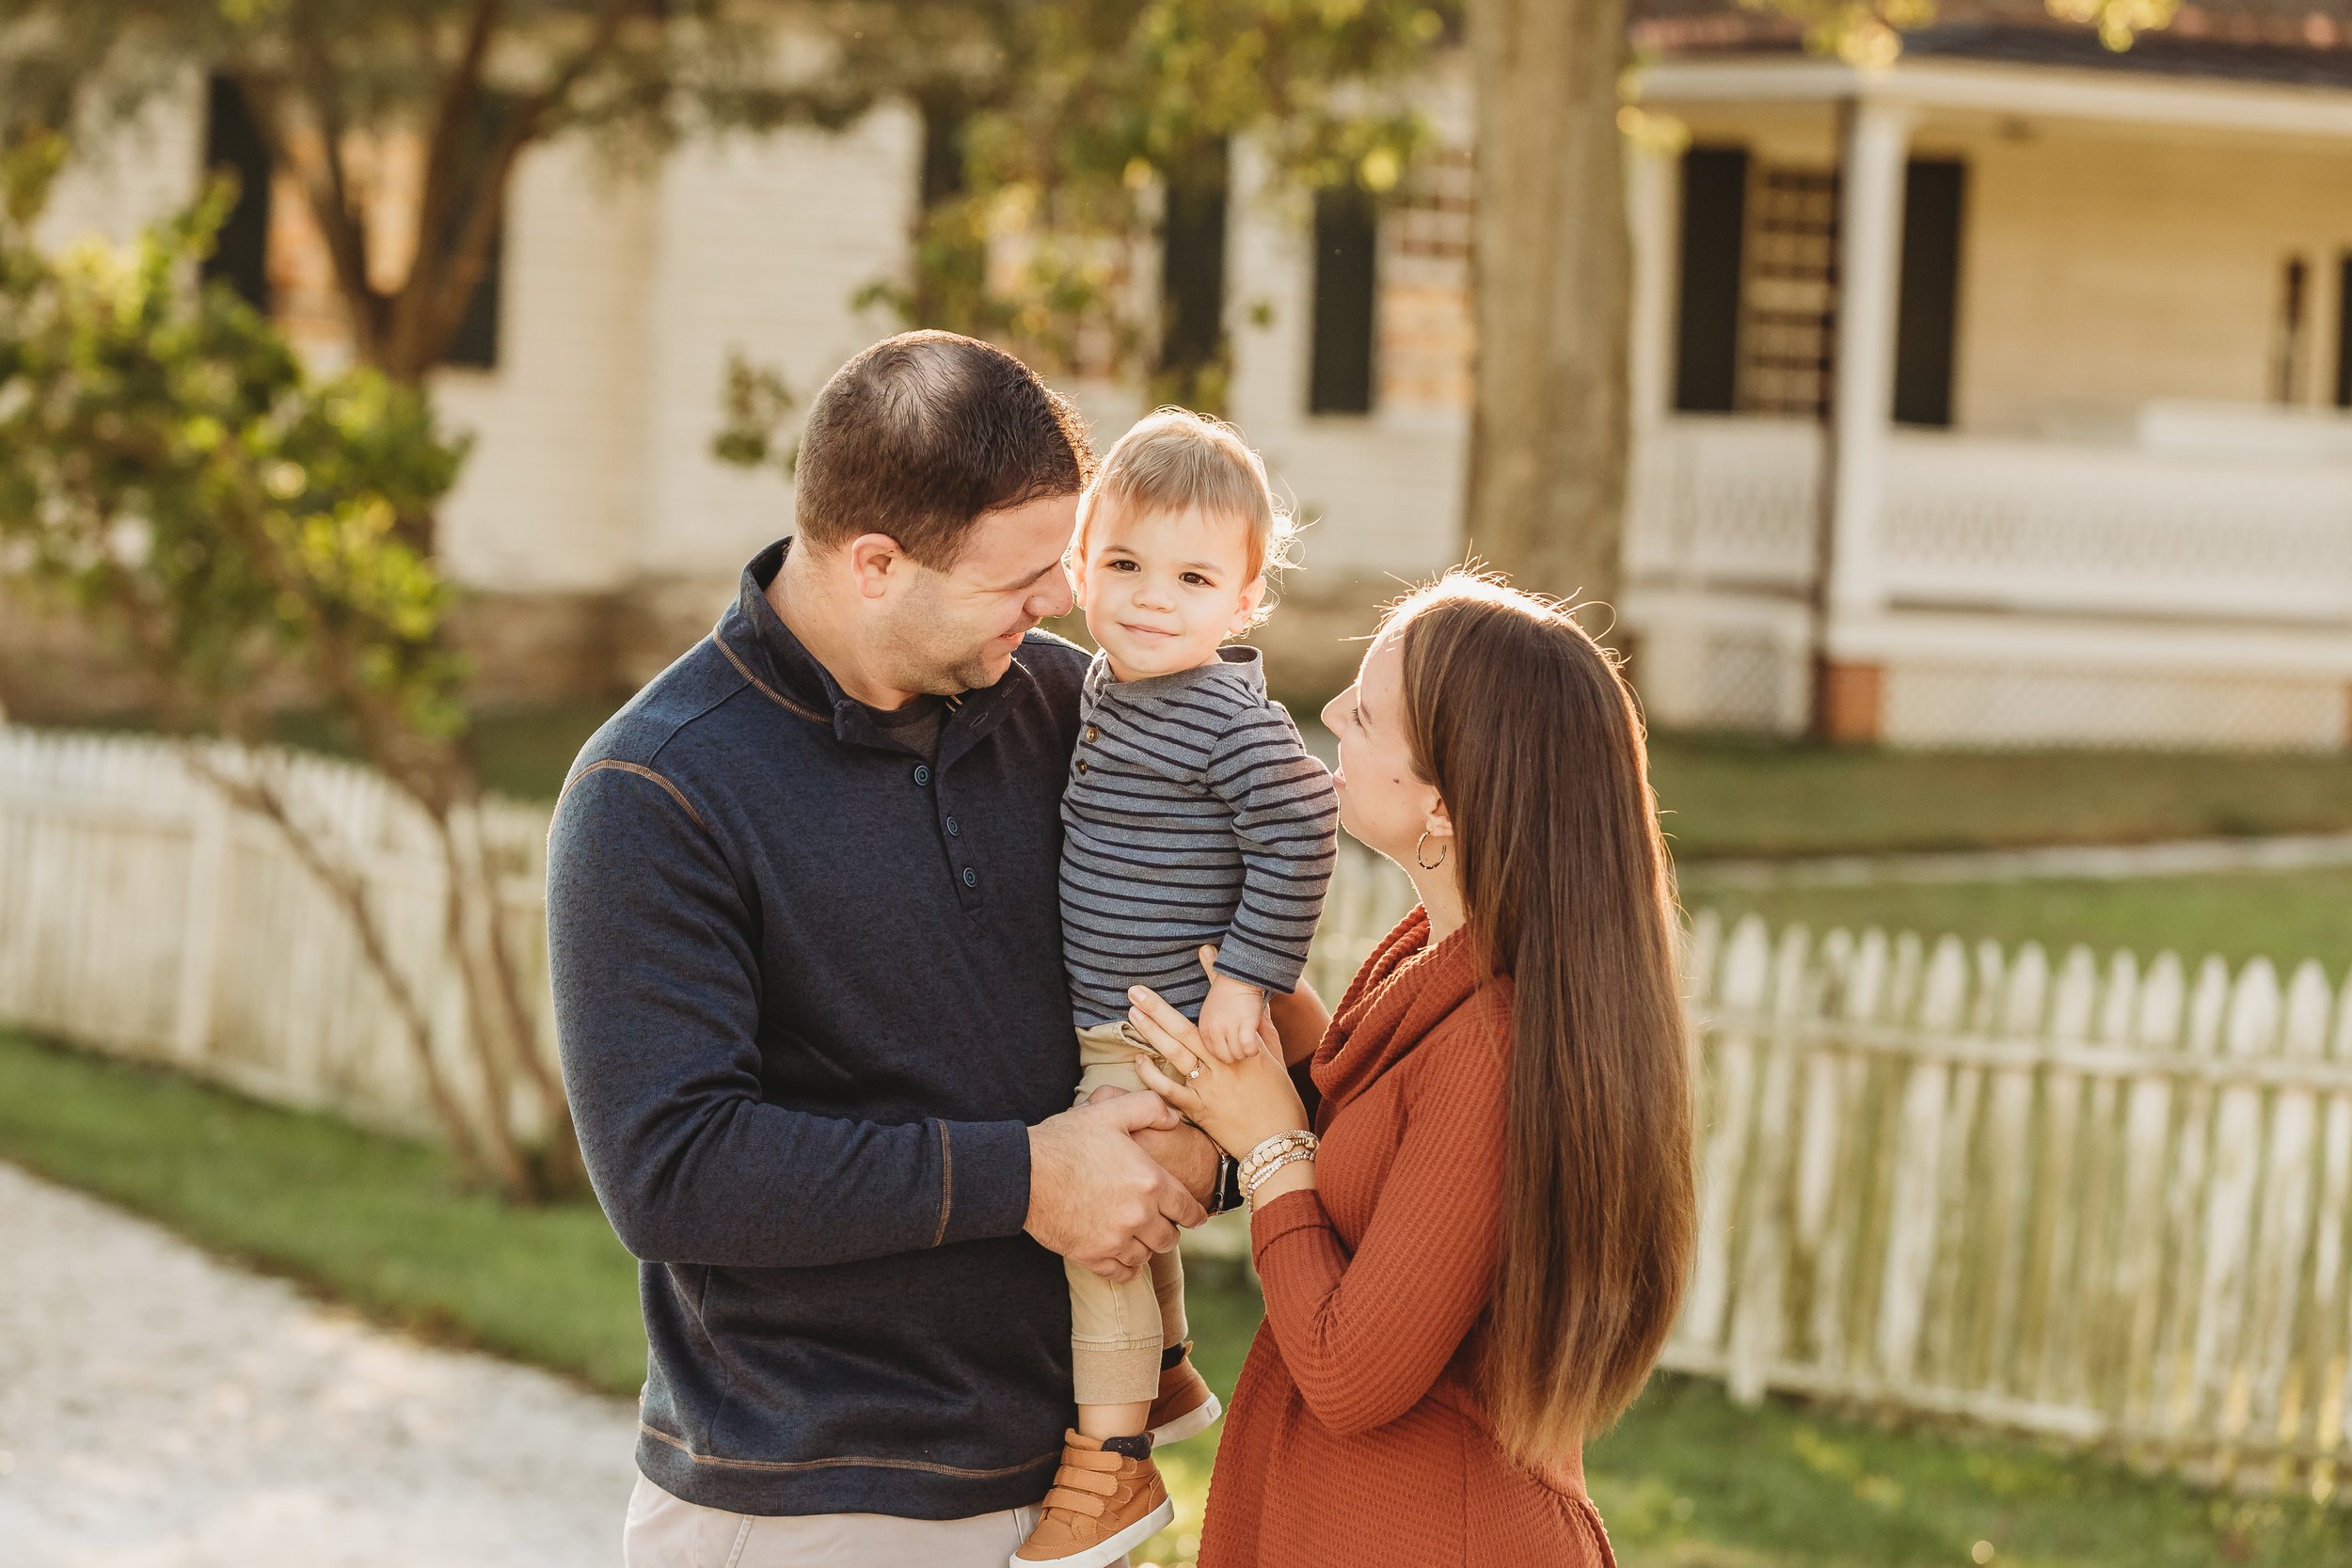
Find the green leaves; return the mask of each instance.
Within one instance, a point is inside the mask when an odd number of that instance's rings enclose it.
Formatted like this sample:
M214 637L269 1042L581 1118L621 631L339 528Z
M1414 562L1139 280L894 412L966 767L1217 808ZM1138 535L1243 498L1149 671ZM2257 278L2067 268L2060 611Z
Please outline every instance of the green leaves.
M39 191L51 150L40 140L0 157L0 187L12 197L0 229L0 572L78 608L118 636L175 718L235 733L253 705L296 683L393 725L446 736L459 725L455 696L464 669L441 637L450 591L416 543L463 463L466 444L440 436L422 393L364 368L315 379L275 326L223 288L197 289L192 281L234 193L224 182L122 250L88 242L53 257L34 248L28 227L39 201L19 205L14 193Z
M1164 192L1210 163L1222 171L1221 143L1253 136L1289 184L1311 188L1354 182L1377 195L1394 189L1429 132L1398 86L1459 19L1457 0L1068 0L1014 7L965 0L927 7L925 30L861 30L844 58L866 81L905 84L954 149L951 188L931 192L920 221L910 279L871 288L859 303L888 306L909 325L943 326L1002 341L1036 363L1061 371L1131 378L1143 369L1152 336L1134 275L1139 241L1159 222ZM961 36L966 47L915 54L917 40ZM906 40L903 59L873 40L882 36ZM1195 366L1189 395L1214 394Z

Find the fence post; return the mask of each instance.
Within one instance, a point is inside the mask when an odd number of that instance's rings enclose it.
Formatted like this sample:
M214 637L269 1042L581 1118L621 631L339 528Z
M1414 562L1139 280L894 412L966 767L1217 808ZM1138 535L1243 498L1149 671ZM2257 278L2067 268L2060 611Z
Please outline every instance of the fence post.
M211 1041L212 1019L227 912L233 812L222 792L188 775L194 801L172 1043L173 1057L183 1064L199 1061L207 1053Z

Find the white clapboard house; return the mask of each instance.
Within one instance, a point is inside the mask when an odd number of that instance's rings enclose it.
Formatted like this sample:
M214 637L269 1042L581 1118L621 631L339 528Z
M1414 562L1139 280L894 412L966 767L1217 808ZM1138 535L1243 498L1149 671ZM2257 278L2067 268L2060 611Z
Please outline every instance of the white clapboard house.
M1631 346L1636 434L1621 608L1652 719L1663 726L1831 734L1906 744L2140 744L2324 749L2352 741L2352 17L2344 0L2215 0L2120 54L2030 0L1949 0L1889 67L1863 70L1802 50L1792 24L1720 0L1637 3L1639 133L1627 143L1637 283ZM777 365L803 398L848 355L894 325L851 299L904 264L925 135L912 108L888 106L837 135L800 130L683 150L648 174L612 175L586 149L555 145L523 163L498 263L438 397L480 444L443 524L448 564L481 595L473 619L486 671L516 692L642 679L707 627L747 555L788 526L787 482L724 468L707 454L730 352ZM1273 189L1248 145L1210 245L1233 347L1231 409L1315 525L1270 637L1303 691L1343 669L1375 596L1456 558L1471 337L1467 304L1472 186L1465 71L1446 60L1421 89L1441 145L1386 205ZM117 232L186 197L208 163L246 165L249 190L267 190L231 98L195 81L137 129L89 146L49 218L54 233ZM297 203L279 193L241 210L217 266L328 355L339 330ZM1105 439L1136 406L1099 387L1081 397Z

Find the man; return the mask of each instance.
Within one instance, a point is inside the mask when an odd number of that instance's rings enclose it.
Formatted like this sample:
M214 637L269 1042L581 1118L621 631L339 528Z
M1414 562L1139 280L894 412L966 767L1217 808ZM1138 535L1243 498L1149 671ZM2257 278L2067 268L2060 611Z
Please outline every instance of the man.
M1011 356L949 333L915 333L877 343L841 369L812 405L796 470L795 535L756 557L716 630L639 693L583 749L557 809L549 843L549 953L564 1074L592 1181L621 1240L638 1258L650 1355L626 1552L632 1568L795 1563L997 1568L1033 1526L1070 1418L1067 1296L1059 1253L1109 1278L1129 1277L1202 1214L1220 1170L1215 1148L1148 1094L1066 1108L1076 1068L1057 908L1058 811L1086 657L1036 626L1071 607L1062 562L1091 457L1073 411Z

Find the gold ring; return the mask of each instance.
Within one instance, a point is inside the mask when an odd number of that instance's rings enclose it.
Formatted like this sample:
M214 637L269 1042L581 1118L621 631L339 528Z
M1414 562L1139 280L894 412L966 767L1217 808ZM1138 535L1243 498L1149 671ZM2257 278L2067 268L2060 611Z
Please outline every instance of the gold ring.
M1188 1081L1198 1080L1201 1075L1202 1069L1196 1067L1189 1071L1186 1076Z

